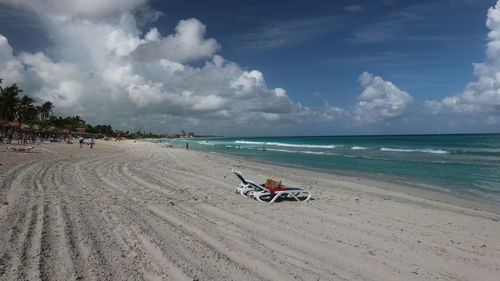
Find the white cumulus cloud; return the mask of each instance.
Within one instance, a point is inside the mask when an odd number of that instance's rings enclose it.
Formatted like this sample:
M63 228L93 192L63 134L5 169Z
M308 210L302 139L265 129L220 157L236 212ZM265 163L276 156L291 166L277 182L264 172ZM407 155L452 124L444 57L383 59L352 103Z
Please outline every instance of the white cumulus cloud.
M406 92L397 88L392 82L384 81L381 77L365 72L358 78L363 88L362 92L358 97L359 102L355 106L352 112L352 115L355 120L362 123L373 123L382 122L403 117L410 113L414 102L412 97Z
M488 37L489 41L487 45L487 58L485 62L474 64L474 73L479 79L475 82L471 82L466 85L462 93L444 98L440 101L426 101L425 105L435 114L450 112L461 114L471 115L478 114L483 115L485 114L500 115L500 1L498 1L495 6L489 9L487 18L486 25L490 30ZM489 120L496 119L490 116Z
M255 123L254 129L273 127L277 124L301 122L316 115L311 109L291 100L284 88L268 88L263 73L257 70L248 70L216 54L220 46L214 38L205 38L206 26L196 19L180 20L172 34L164 36L154 27L144 34L138 25L135 10L148 1L126 1L121 5L114 1L104 4L88 5L82 1L63 3L56 0L49 0L36 2L0 0L18 7L35 11L39 14L43 27L53 40L50 52L20 53L16 55L5 37L0 34L0 76L8 83L19 82L22 89L39 101L51 100L54 104L57 115L78 115L93 123L109 123L121 129L133 130L139 128L155 131L166 131L165 126L183 128L201 129L206 127L210 131ZM113 15L113 20L105 20L104 17ZM97 11L92 9L100 6L104 9ZM189 65L197 61L197 66Z
M176 33L163 38L156 29L152 29L146 36L147 40L136 49L133 54L137 59L152 60L162 58L177 62L187 62L210 58L218 51L220 47L216 40L212 38L206 39L204 37L206 30L206 26L196 19L193 18L185 20L181 20L176 28Z
M142 129L160 132L188 129L196 131L217 132L233 134L250 132L278 134L300 123L306 124L337 121L342 119L355 120L359 123L368 124L402 118L412 112L414 102L410 95L380 77L364 72L359 79L363 89L355 105L347 109L333 106L326 100L323 109L317 110L293 101L283 87L269 87L262 72L255 69L247 69L216 54L222 48L214 38L207 38L207 27L197 19L191 18L180 21L171 34L163 35L154 27L144 32L139 23L138 14L148 10L147 0L75 1L49 0L32 1L22 0L0 0L2 3L36 12L53 43L47 51L32 53L14 51L5 37L0 34L0 77L6 80L4 84L18 82L25 92L39 101L51 100L55 105L56 113L62 115L78 115L92 123L109 123L118 129L131 130ZM486 65L478 66L476 70L491 74ZM444 106L444 102L434 102L434 107L437 111ZM158 13L149 10L149 15ZM460 97L457 105L463 103Z
M0 0L0 2L4 3L8 5L22 9L30 10L42 15L57 17L66 21L70 21L76 19L80 20L99 21L115 21L119 19L123 13L137 10L140 11L145 11L138 8L143 7L147 7L148 0L70 0L72 1L63 0Z
M0 34L0 79L3 79L3 84L10 84L19 82L23 79L22 72L23 67L20 61L14 56L12 47L10 46L8 41L6 37L5 37Z

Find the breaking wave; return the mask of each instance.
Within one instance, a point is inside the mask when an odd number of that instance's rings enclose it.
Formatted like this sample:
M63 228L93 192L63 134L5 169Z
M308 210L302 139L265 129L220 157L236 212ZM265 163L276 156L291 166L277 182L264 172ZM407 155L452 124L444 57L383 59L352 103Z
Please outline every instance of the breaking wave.
M307 148L325 148L330 149L340 147L337 145L322 145L302 144L292 144L288 143L272 142L263 142L243 141L235 141L236 144L245 144L262 145L273 146L286 147Z
M390 148L386 148L384 147L380 149L380 151L395 152L416 152L427 153L442 154L446 154L450 152L443 150L425 149L404 149Z

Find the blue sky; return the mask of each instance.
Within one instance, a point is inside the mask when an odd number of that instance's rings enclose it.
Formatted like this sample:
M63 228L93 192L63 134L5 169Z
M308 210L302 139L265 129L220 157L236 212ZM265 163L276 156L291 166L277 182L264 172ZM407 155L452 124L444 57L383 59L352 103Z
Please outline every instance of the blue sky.
M478 0L418 1L202 1L156 1L138 0L80 1L44 0L37 4L24 0L0 0L0 34L5 40L0 56L9 72L0 73L7 83L17 82L40 101L53 100L58 114L79 114L87 120L97 123L110 123L114 128L160 132L181 130L228 135L294 135L498 132L500 96L496 84L490 82L500 70L496 62L495 36L488 33L497 29L495 1ZM485 23L490 16L492 24Z
M397 84L400 88L413 93L422 99L438 98L461 91L466 83L473 79L471 63L484 61L487 29L485 25L486 11L495 1L306 1L258 1L214 1L207 2L199 1L185 1L153 2L153 7L168 12L157 22L163 32L169 33L180 19L191 17L199 18L208 28L208 35L217 39L222 46L221 55L248 68L262 70L270 87L285 87L289 95L322 106L321 98L314 102L313 93L320 93L339 103L352 102L360 88L356 78L364 71L375 73Z

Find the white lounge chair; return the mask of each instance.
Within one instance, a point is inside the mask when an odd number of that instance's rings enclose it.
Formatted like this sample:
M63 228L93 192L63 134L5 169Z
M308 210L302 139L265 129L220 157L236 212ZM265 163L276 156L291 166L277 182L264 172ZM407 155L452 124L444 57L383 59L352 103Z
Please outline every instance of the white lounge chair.
M248 195L253 198L259 201L263 202L266 197L271 201L268 202L272 203L276 201L279 197L293 198L298 201L304 202L310 200L312 196L312 192L309 190L298 188L287 187L282 185L277 188L268 188L263 185L258 185L251 181L245 179L241 173L232 169L232 171L240 180L240 185L234 189L235 192L239 192L241 195L246 196ZM299 199L299 195L306 194L307 196L304 200Z
M243 196L246 197L249 192L252 191L263 190L263 187L251 181L246 180L241 173L233 169L230 170L238 177L240 181L240 185L234 188L233 191L239 193Z

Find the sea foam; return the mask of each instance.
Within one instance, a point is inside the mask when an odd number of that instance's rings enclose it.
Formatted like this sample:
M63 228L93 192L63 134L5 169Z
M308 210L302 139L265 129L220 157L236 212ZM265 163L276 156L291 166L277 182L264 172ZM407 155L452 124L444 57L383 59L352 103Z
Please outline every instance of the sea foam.
M325 152L309 151L292 150L282 149L277 149L269 148L266 150L273 151L283 152L292 153L299 153L310 154L323 155L327 154Z
M281 143L279 142L263 142L243 141L235 141L235 143L240 144L248 144L261 145L276 146L287 147L306 148L335 148L339 146L337 145L320 145L300 144Z
M206 141L199 141L198 144L204 145L208 145L213 146L216 144L214 143L213 143Z
M380 151L395 152L418 152L427 153L442 154L446 154L450 152L443 150L424 149L404 149L390 148L386 148L384 147L380 149Z

